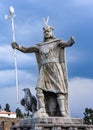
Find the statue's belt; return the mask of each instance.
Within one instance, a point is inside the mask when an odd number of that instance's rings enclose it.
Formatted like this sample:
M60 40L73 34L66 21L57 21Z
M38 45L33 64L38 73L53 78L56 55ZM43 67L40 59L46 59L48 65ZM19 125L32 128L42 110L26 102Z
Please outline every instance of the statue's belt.
M42 65L50 63L60 63L59 59L57 58L47 58L49 59L44 59L41 61L41 65ZM61 62L63 62L62 59Z

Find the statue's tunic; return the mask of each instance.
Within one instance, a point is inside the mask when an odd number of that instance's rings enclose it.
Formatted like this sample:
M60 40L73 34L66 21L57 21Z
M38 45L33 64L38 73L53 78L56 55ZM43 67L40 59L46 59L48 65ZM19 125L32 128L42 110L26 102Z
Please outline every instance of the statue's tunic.
M61 56L63 55L59 55L62 54L59 52L63 51L61 47L60 48L59 43L54 41L55 42L46 43L37 45L38 47L39 52L38 59L40 67L40 73L36 88L39 88L45 91L48 91L56 93L60 93L67 94L67 86L65 82L64 73L63 71L66 71L62 69L62 62L63 62L64 65L64 55L63 57L63 61L62 61L62 57L61 58L61 63L60 60L60 56Z

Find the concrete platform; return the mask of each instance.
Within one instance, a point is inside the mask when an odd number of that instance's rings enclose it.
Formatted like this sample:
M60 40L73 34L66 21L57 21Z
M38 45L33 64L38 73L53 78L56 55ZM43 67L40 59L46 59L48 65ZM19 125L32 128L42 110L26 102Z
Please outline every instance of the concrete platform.
M26 118L21 120L19 125L18 126L14 126L10 129L13 130L93 130L93 125L87 125L83 124L83 119L79 118L62 117L55 117L41 118L37 117L39 118Z
M20 125L28 124L27 125L34 123L46 123L51 124L49 123L56 124L83 124L83 120L81 118L77 118L63 117L51 117L45 118L41 118L37 117L39 118L27 118L23 119L20 121Z

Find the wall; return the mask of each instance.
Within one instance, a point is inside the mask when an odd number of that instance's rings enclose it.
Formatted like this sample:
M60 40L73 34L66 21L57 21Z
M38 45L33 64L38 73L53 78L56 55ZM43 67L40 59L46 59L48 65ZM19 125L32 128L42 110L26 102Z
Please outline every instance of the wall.
M19 118L12 118L0 117L0 129L1 130L3 130L3 129L1 129L3 126L4 129L4 130L11 130L10 129L10 127L14 125L18 125L20 120Z

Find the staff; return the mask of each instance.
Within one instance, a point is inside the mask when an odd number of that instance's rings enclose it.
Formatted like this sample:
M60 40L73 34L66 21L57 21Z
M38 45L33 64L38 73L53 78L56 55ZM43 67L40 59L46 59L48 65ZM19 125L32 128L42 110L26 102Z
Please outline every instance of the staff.
M15 37L14 24L14 17L16 16L14 10L13 6L10 6L9 13L10 11L10 15L8 16L9 15L5 15L6 20L7 19L10 19L11 20L12 32L12 38L14 43L15 41ZM17 104L18 102L19 97L18 94L18 77L17 68L17 64L16 53L16 49L14 49L14 58L15 66L16 80L16 85L17 99Z

